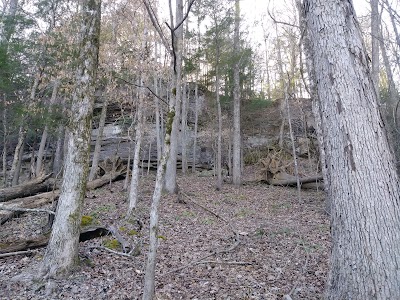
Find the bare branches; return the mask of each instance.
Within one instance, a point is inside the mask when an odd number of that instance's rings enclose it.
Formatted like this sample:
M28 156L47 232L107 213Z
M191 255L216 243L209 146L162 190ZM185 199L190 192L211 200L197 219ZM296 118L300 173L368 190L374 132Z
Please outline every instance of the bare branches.
M293 27L300 29L300 26L282 21L276 19L271 13L268 7L268 14L272 20L273 20L275 24L280 24L288 26Z
M162 30L161 26L158 21L156 14L149 3L148 0L143 0L143 4L144 4L149 16L152 23L155 29L159 35L166 49L168 49L170 52L170 46Z
M151 95L152 94L160 100L167 105L168 105L168 102L164 99L162 98L154 92L151 88L147 86L139 85L130 81L127 80L120 77L115 76L115 78L119 79L123 81L128 84L132 85L139 88L144 88L150 91Z
M148 1L149 0L143 0L143 4L144 4L151 20L154 27L158 33L166 49L168 49L173 57L174 67L174 72L176 75L176 62L175 39L175 32L183 23L187 18L190 12L191 8L196 0L191 0L189 1L187 10L181 21L174 26L173 23L173 17L171 7L171 1L169 1L170 11L171 25L165 22L166 26L169 28L171 36L171 44L170 46L163 32L160 24L154 11ZM155 96L155 94L151 91Z

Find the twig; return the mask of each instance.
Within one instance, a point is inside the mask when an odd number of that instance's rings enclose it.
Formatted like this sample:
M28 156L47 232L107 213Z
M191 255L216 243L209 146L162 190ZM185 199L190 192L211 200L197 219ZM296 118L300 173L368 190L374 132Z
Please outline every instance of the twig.
M215 264L232 265L252 265L255 263L251 262L233 261L201 261L196 264Z
M8 257L11 256L27 254L35 253L38 251L36 250L25 250L27 251L22 251L12 252L0 254L0 258Z
M121 252L113 250L103 246L91 246L87 248L90 249L95 249L104 250L117 255L129 258L133 259L131 258L134 258L130 255L126 253Z
M184 196L194 204L218 218L228 224L228 225L232 231L233 231L237 238L239 237L239 236L238 232L234 229L230 222L215 212L200 204L193 199L188 195L185 193L180 191L180 193Z
M17 212L33 212L46 213L51 215L55 215L55 212L49 210L43 209L37 209L19 208L1 208L0 206L0 210L12 211Z

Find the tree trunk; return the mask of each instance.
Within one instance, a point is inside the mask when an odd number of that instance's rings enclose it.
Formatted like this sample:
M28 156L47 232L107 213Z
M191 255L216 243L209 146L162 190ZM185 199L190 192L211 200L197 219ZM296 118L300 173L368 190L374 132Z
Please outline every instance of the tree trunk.
M198 91L198 73L196 73L195 93L195 107L194 109L195 117L194 132L193 153L192 172L195 173L196 171L196 159L197 141L198 121L198 104L199 100Z
M80 37L79 54L76 75L76 81L72 97L72 102L68 143L68 150L65 161L65 170L55 219L48 246L41 265L40 276L48 275L53 276L68 274L78 262L78 248L81 218L88 171L89 154L91 131L91 123L94 101L95 84L98 61L101 9L101 0L85 0L82 4L82 29Z
M104 96L104 101L100 117L98 130L98 134L96 138L96 141L93 156L92 163L89 175L88 180L91 181L95 178L97 172L100 155L101 146L103 135L107 112L108 103L109 95Z
M156 257L158 245L158 223L159 213L158 213L164 179L166 174L165 169L170 151L172 126L175 115L174 107L170 104L166 122L166 131L164 147L164 151L160 162L157 171L155 188L154 190L150 214L150 237L149 248L147 256L147 260L144 285L143 300L153 300L155 290L155 275Z
M17 176L17 170L19 162L20 156L20 152L24 151L23 150L23 146L25 138L26 133L22 125L19 129L18 141L14 151L14 155L13 160L9 174L10 179L9 180L9 184L12 186L16 185L18 180Z
M156 122L155 126L156 130L155 132L156 136L157 150L157 166L159 163L161 158L162 152L160 125L160 116L159 101L158 97L154 96L155 106ZM156 76L154 77L154 81L155 93L157 94L159 93L158 86L158 81Z
M307 49L313 63L314 81L320 101L321 127L326 157L327 170L329 174L327 186L332 202L332 254L327 299L400 299L400 273L398 269L400 262L400 216L398 179L379 108L379 104L368 64L368 60L353 6L351 1L321 0L304 0L302 8L302 12L307 27L308 43Z
M233 184L237 186L241 185L241 127L240 123L241 113L240 114L241 107L240 82L239 65L240 61L239 57L240 53L239 33L240 19L240 4L239 0L235 0L235 18L234 41L234 54L236 58L234 66L234 89L233 93L234 101L233 126L233 162L232 166Z
M143 127L143 101L144 96L143 89L140 88L138 98L139 98L139 102L137 106L137 120L135 142L135 149L132 170L131 182L129 191L128 200L129 206L128 204L128 209L127 216L131 217L136 209L138 197L138 191L139 169L139 165L141 145L142 141ZM139 82L139 86L143 86L143 79L141 78Z
M56 148L54 156L53 165L53 173L55 177L58 177L62 167L63 156L63 152L64 132L64 125L60 125L57 132L57 137Z
M182 174L186 174L188 170L187 153L187 125L188 105L187 88L186 79L183 84L182 99L182 112L181 131L181 135L182 157Z
M216 100L217 104L218 122L217 155L217 181L216 188L217 190L221 190L222 186L222 149L221 151L222 145L222 115L221 108L219 91L220 87L220 77L219 73L218 62L217 61L216 72L216 80L215 84L216 90ZM217 60L219 60L219 49L217 49Z
M43 131L41 140L37 156L36 166L35 175L37 176L41 173L43 156L47 139L48 133L48 125L45 125L45 127ZM52 111L52 108L54 105L56 101L57 93L60 83L57 79L54 83L52 94L49 105L50 107L49 113L53 112Z
M172 126L170 152L166 168L165 189L170 193L177 193L178 189L176 179L176 170L179 139L179 126L181 114L182 80L182 54L183 32L183 24L175 31L174 44L175 54L176 58L173 62L174 74L174 80L175 86L173 92L175 95L169 99L173 101L175 109L175 117ZM183 0L176 0L176 20L175 24L179 24L183 19Z
M8 133L7 122L7 112L6 101L4 101L3 114L3 144L2 161L2 165L3 171L2 169L3 181L3 186L6 187L7 183L7 137Z

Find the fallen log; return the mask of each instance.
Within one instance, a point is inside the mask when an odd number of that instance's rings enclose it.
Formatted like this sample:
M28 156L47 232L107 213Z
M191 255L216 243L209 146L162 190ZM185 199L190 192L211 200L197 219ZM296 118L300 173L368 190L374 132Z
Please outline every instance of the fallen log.
M125 169L118 172L114 172L108 173L99 178L92 181L88 182L86 188L87 190L91 190L96 189L114 181L115 181L121 176L126 173L126 167Z
M0 254L22 251L30 250L45 247L49 240L51 234L46 234L33 238L20 241L15 241L3 243L0 244ZM108 235L112 234L110 230L104 227L90 227L82 230L79 240L81 242L93 239L99 237Z
M53 189L56 180L47 180L52 174L43 175L43 174L29 181L19 185L11 187L0 189L0 202L5 202L17 198L22 198L28 196L34 195L39 193Z
M272 185L283 186L293 186L297 185L297 180L296 176L290 175L286 173L282 172L279 172L272 177L267 180L268 184ZM323 179L322 175L317 175L315 176L300 178L299 179L300 184L312 183L320 181L324 180Z
M33 209L41 206L51 202L57 200L59 196L59 190L54 190L56 191L43 193L36 195L23 198L16 199L6 202L0 204L0 224L3 224L12 218L21 212L11 211L9 210L15 208L29 209Z
M60 194L60 190L55 190L55 191L43 193L32 196L21 198L11 200L6 202L0 203L0 226L6 222L16 216L24 211L15 211L16 208L29 209L34 209L57 200ZM125 172L116 172L114 173L107 174L102 177L87 183L87 190L92 190L103 186L118 179Z

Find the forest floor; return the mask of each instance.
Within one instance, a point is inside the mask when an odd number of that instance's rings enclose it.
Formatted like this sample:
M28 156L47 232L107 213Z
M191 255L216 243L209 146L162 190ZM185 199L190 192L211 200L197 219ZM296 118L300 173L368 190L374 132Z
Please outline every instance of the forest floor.
M199 177L193 174L179 177L179 184L185 203L178 203L173 196L163 195L161 203L158 260L156 268L156 299L267 299L280 299L289 294L292 299L322 299L328 268L328 254L330 250L329 221L324 209L324 193L316 191L302 191L300 202L296 189L270 186L265 184L252 182L253 172L251 167L246 167L246 185L236 189L230 184L224 184L222 191L215 191L215 179L211 177ZM80 243L81 264L78 270L67 278L28 284L12 279L17 275L26 272L34 273L44 254L44 249L40 249L31 256L14 256L0 259L0 299L141 299L148 242L149 212L155 177L152 173L140 179L141 194L138 206L137 215L143 225L125 219L127 204L122 180L97 190L87 192L84 214L92 217L94 225L115 226L126 240L137 246L138 256L126 257L105 251L93 246L112 245L112 240L108 236ZM41 235L41 228L47 223L47 215L28 213L1 226L0 241L8 241Z

